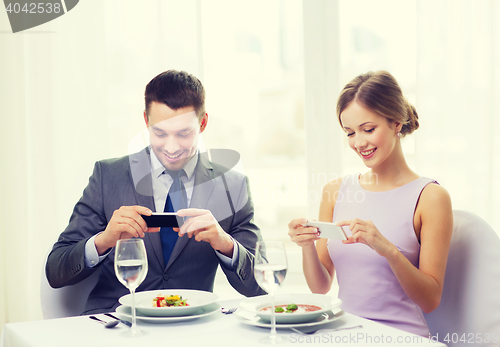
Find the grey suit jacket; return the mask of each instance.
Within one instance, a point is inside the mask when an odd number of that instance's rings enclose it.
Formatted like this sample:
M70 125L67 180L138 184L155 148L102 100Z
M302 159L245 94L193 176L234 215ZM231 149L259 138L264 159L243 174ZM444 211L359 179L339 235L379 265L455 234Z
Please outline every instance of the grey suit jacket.
M111 311L118 306L118 298L130 292L117 280L114 270L114 249L96 268L86 268L85 263L84 250L86 241L95 234L105 229L114 211L122 206L135 205L145 206L155 211L152 189L150 156L148 147L140 152L130 156L97 162L81 198L75 207L68 226L60 236L48 257L46 265L46 275L51 286L56 288L77 283L96 271L100 271L98 282L90 294L83 314ZM260 231L253 221L254 212L246 177L240 173L210 162L205 154L200 154L195 173L195 184L191 200L190 207L210 210L221 226L235 241L239 250L239 261L233 269L221 266L231 285L240 293L246 296L265 294L255 281L253 274L253 262L256 241L260 239ZM178 239L168 263L164 264L161 242L159 233L146 233L144 238L148 259L148 275L137 291L164 289L192 289L213 291L215 275L220 260L208 242L199 242L185 235Z

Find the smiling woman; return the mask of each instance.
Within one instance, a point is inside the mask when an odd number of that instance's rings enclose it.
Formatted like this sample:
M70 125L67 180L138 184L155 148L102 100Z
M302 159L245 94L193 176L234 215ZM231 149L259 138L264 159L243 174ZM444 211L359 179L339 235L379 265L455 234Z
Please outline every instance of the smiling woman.
M341 126L342 122L341 116L345 109L354 101L359 105L376 112L377 114L386 118L388 122L402 124L398 131L400 137L411 133L419 127L418 116L415 107L410 104L403 95L402 91L394 77L385 71L379 71L377 72L371 72L358 76L345 87L339 97L337 107L337 113Z
M351 175L326 183L319 213L321 221L349 227L348 240L320 239L316 228L306 226L307 219L293 219L289 224L289 234L292 240L302 248L304 273L310 289L315 293L329 292L336 274L339 286L339 297L346 312L352 313L423 336L428 336L429 330L422 314L434 310L440 303L453 223L450 198L447 192L432 179L421 177L411 170L405 160L401 143L401 133L409 134L418 126L416 111L408 105L397 82L388 72L381 71L360 75L347 84L339 95L337 106L337 115L341 125L347 134L351 148L362 158L363 162L370 170L363 174ZM341 197L353 192L362 194L362 199L351 201Z
M348 135L350 147L360 155L367 167L373 167L377 163L369 160L374 157L376 150L378 160L384 160L393 153L399 157L403 157L402 147L394 135L401 138L419 128L418 116L415 108L403 97L403 93L396 80L387 71L379 71L375 73L371 72L359 76L346 85L339 97L337 107L337 113L340 124ZM387 141L388 137L394 141Z

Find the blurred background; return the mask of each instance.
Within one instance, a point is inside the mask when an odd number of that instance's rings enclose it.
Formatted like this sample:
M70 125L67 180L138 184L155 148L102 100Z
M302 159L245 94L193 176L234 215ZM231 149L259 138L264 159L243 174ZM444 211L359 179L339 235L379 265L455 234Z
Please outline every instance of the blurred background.
M128 154L144 145L134 140L143 129L144 87L156 74L169 69L185 70L199 77L206 89L209 124L202 137L207 148L232 148L242 154L238 169L249 175L258 224L265 239L286 241L290 269L282 291L309 291L302 274L300 249L289 240L287 224L293 217L317 218L320 192L325 182L348 173L367 171L349 147L335 117L337 93L352 78L367 71L385 69L395 75L408 99L417 107L421 127L402 144L409 164L418 174L436 179L450 192L454 209L466 209L479 215L500 232L500 222L494 217L500 210L500 137L495 133L500 127L500 4L499 0L264 0L245 1L223 0L152 0L134 1L84 0L63 16L40 26L12 35L6 12L0 9L0 327L9 322L41 319L39 288L46 255L67 224L73 208L87 183L95 161ZM226 299L237 295L224 277L217 276L215 292ZM336 295L335 285L330 294Z

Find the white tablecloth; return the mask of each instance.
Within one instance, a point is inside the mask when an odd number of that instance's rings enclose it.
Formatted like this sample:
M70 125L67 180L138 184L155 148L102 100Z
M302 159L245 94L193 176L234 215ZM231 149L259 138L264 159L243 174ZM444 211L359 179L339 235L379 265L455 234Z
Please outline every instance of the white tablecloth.
M186 347L197 346L204 347L215 346L219 347L252 346L259 345L259 340L269 334L269 329L243 324L240 318L236 314L226 315L219 312L209 316L189 321L163 324L137 323L144 330L150 331L148 335L138 338L127 338L120 336L121 332L128 328L122 324L112 329L107 329L99 323L84 316L5 324L0 341L0 347L38 347L42 346L59 347L81 347L118 346L122 347L131 346L155 346ZM333 332L319 331L312 335L302 335L287 329L278 329L278 334L286 338L287 342L281 346L333 345L380 346L392 345L397 346L444 346L443 344L346 313L343 313L339 318L321 327L330 329L353 326L361 324L363 328ZM236 307L241 300L219 301L222 307ZM97 314L100 319L107 320L111 319L101 314Z

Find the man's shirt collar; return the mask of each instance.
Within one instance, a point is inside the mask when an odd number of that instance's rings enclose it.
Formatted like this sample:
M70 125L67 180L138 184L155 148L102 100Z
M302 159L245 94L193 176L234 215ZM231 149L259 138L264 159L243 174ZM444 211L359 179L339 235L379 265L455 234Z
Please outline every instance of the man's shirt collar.
M165 167L161 163L154 152L150 146L151 161L152 169L153 174L158 178L165 171ZM191 181L193 175L198 161L198 157L199 151L197 150L196 154L191 158L183 168L183 169L186 174L188 181Z

